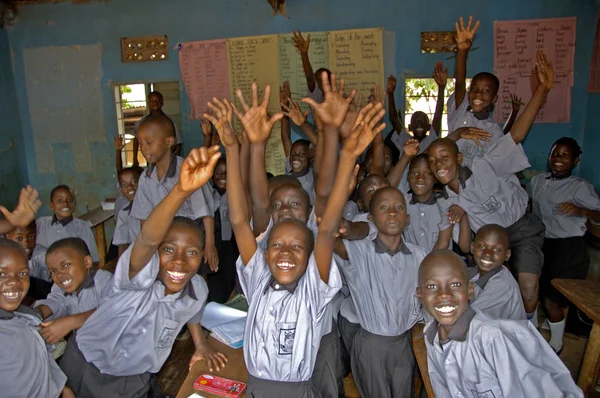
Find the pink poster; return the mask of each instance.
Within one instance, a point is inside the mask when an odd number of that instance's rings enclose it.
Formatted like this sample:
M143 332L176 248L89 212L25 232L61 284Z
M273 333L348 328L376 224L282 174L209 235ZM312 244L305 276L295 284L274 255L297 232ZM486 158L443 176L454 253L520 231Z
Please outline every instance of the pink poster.
M542 50L553 64L555 77L554 86L547 99L546 103L538 115L537 122L542 123L565 123L570 121L571 95L571 89L573 85L573 77L575 46L576 21L575 17L564 18L511 21L496 21L494 28L494 72L500 80L500 87L495 115L496 121L503 122L509 117L511 110L510 93L520 96L523 102L527 103L537 85L537 79L532 74L535 64L537 50Z
M192 110L192 119L201 119L203 114L207 109L207 102L215 96L220 99L229 98L230 93L229 72L226 39L219 40L187 42L180 44L179 55L181 73Z

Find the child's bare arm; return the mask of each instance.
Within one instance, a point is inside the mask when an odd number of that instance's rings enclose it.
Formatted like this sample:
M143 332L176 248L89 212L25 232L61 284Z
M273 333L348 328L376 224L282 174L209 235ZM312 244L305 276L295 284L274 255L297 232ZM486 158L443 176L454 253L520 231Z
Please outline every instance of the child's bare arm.
M447 138L455 142L462 138L462 139L471 140L479 146L483 146L483 142L489 142L492 135L486 131L478 128L470 127L461 127L449 134Z
M247 204L248 220L252 219L252 201L250 196L249 183L249 177L251 162L251 146L246 133L244 129L238 137L237 133L238 141L240 145L240 154L241 176L245 194Z
M505 134L509 133L513 126L519 111L522 104L521 98L516 95L511 93L510 96L512 110L509 118L503 130L504 135Z
M369 232L369 223L360 221L355 222L342 219L339 230L340 232L340 237L346 240L358 240L363 239L368 236Z
M212 125L208 119L204 117L201 121L201 127L203 134L203 141L202 146L208 148L213 145L212 144L213 138L212 139L213 132ZM208 113L208 109L207 111L204 113Z
M129 267L129 278L133 277L144 268L154 254L166 235L168 228L180 207L190 195L208 182L212 175L217 161L220 156L219 148L215 146L207 150L206 148L192 149L181 165L179 181L169 193L154 209L144 223L132 249Z
M213 372L213 368L217 371L225 367L228 360L226 356L220 352L217 351L210 346L204 337L201 326L200 324L192 323L187 323L187 326L195 346L195 351L189 363L189 369L190 371L195 362L202 360L206 361L206 364L210 372Z
M291 152L292 145L291 136L290 115L284 111L289 110L286 105L290 99L290 90L289 81L284 81L283 86L280 87L280 102L284 116L281 120L281 139L283 144L285 155L288 159Z
M85 322L97 309L93 309L86 312L74 315L64 317L54 320L41 322L40 334L46 343L51 345L56 343L72 331L81 328Z
M308 88L311 93L315 91L316 83L315 78L313 70L308 54L309 49L310 45L310 33L305 40L301 33L299 29L297 32L293 31L293 38L294 46L300 51L303 67L304 72L307 82Z
M215 222L213 216L206 216L202 218L205 231L205 244L203 257L203 261L208 264L211 271L215 272L218 270L219 260L218 253L215 244Z
M27 227L35 218L35 214L41 206L41 202L38 198L38 191L30 186L21 189L17 205L13 211L9 212L4 206L0 206L0 210L6 219L0 221L0 234L4 234L9 232L16 227Z
M470 251L470 247L472 240L472 233L468 219L468 215L465 213L461 218L459 222L459 240L458 244L463 253L467 253Z
M389 75L387 83L388 105L389 115L390 121L394 129L399 133L401 132L404 127L403 123L398 116L394 93L396 86L397 82L395 76Z
M439 232L438 238L434 246L433 251L443 249L448 249L449 246L452 239L453 224L451 226L442 231Z
M403 175L406 169L410 163L413 158L418 154L419 150L419 141L411 137L404 145L403 153L398 161L388 175L387 178L391 186L396 187L399 185Z
M536 66L536 72L538 81L538 85L534 92L530 101L529 101L522 114L518 117L510 131L511 136L516 144L520 143L524 140L544 103L548 93L553 86L554 73L552 64L547 59L541 50L537 55Z
M457 21L455 25L457 36L457 47L458 49L456 58L455 81L455 102L457 110L462 103L466 94L466 65L468 52L475 37L475 34L480 24L478 20L473 27L471 27L473 18L470 15L468 22L467 27L464 26L464 22L462 17L460 17L460 26Z
M445 101L445 89L447 81L448 73L447 68L444 68L442 63L438 62L436 65L433 76L438 86L438 94L436 103L436 107L432 122L432 126L438 136L441 132L441 129L443 113Z
M44 305L40 305L35 308L38 312L43 320L44 320L51 316L53 313L52 309L48 306Z

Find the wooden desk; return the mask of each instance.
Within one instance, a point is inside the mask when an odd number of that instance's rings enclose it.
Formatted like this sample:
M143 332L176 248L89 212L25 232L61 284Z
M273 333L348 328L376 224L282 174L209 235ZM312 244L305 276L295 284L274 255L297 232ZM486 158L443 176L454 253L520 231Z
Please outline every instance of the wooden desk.
M561 279L553 279L552 285L583 312L594 321L586 348L577 383L579 387L583 390L585 397L591 397L595 393L600 369L600 282L587 280Z
M210 374L242 382L247 382L248 375L243 356L243 348L238 349L234 349L223 344L211 337L210 336L207 340L212 347L226 355L228 359L227 366L219 371L210 372L207 367L205 361L197 361L189 372L178 393L176 398L187 398L191 395L196 392L201 395L207 397L219 397L205 392L194 391L193 384L201 374ZM245 392L242 397L246 396Z
M114 210L103 210L101 206L79 217L83 220L89 221L92 225L92 229L94 230L95 238L99 254L99 267L101 268L105 265L107 250L107 246L104 225L105 222L114 217Z

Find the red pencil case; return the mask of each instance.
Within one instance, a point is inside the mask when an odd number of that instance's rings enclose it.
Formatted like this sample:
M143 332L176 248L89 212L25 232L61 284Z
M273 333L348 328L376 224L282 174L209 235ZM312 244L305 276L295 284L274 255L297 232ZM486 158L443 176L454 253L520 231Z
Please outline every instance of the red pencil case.
M207 374L202 374L194 383L194 389L229 398L235 398L240 397L246 388L246 383L245 383Z

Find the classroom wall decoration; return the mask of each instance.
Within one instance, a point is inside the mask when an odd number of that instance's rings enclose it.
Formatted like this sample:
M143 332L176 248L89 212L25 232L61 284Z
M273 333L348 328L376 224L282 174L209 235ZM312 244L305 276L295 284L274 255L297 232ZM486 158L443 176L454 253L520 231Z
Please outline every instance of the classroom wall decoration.
M246 99L250 97L252 82L256 81L261 95L266 85L271 85L271 96L269 104L269 112L276 112L280 110L278 89L285 79L289 81L293 99L297 101L309 95L299 52L293 45L292 34L275 35L257 36L205 41L186 42L178 45L181 72L192 109L192 118L200 119L207 108L207 103L214 95L220 99L229 98L237 102L235 90L240 87ZM377 84L384 88L384 59L383 30L379 28L324 32L310 32L311 38L309 56L314 71L324 66L346 80L346 91L353 89L361 92L366 99L370 94L370 90ZM277 123L268 142L266 165L268 171L274 174L283 174L285 156L280 136L280 127ZM236 130L241 132L241 127L236 119ZM302 32L305 37L309 34Z
M554 86L548 96L546 103L539 113L536 122L541 123L566 123L570 121L571 98L571 89L574 83L574 66L576 21L575 17L547 19L506 21L495 21L494 26L494 72L500 81L500 88L498 96L497 109L494 115L496 121L502 122L507 119L511 111L511 105L508 101L510 92L521 97L524 101L528 101L537 85L537 79L533 72L535 64L537 51L542 49L554 67Z
M130 62L159 61L168 60L168 39L166 35L157 35L153 36L146 36L121 38L121 61L125 63Z
M596 29L594 41L594 47L593 54L591 62L590 71L590 75L588 85L588 92L593 93L600 93L600 11L599 11L597 20L596 25Z

